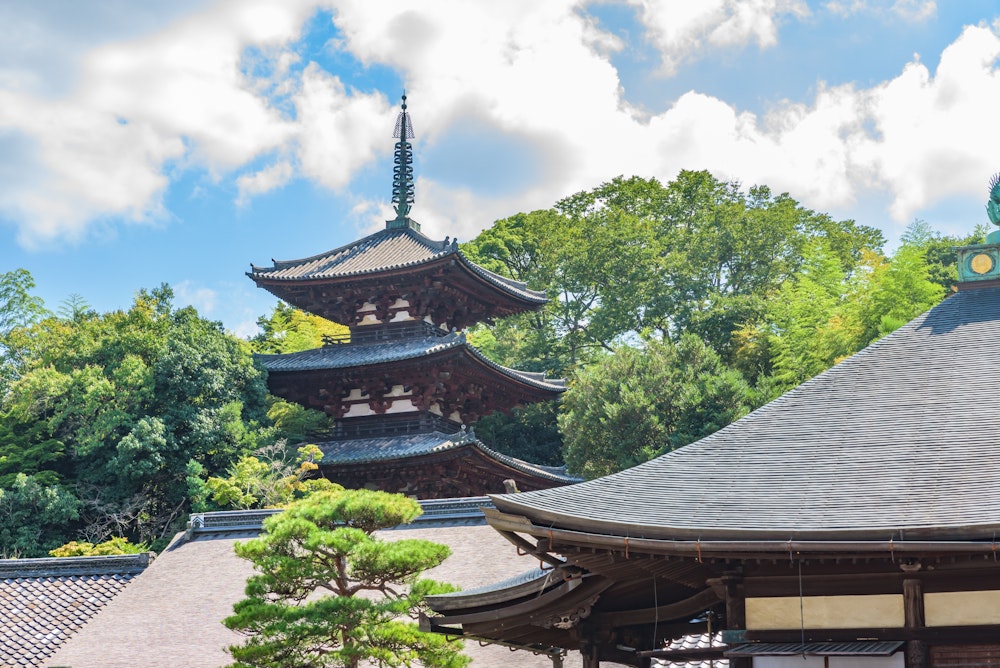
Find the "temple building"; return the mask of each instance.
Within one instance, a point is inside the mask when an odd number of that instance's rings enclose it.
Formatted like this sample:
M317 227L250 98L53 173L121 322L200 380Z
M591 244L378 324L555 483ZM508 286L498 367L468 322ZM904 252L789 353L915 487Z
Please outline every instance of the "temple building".
M496 365L469 344L463 330L477 323L540 308L547 302L545 295L476 265L463 255L456 240L435 241L425 237L409 214L413 202L412 125L404 97L397 121L393 194L396 216L380 231L345 246L304 259L274 262L273 267L253 267L248 276L258 285L291 305L349 327L350 335L318 349L289 354L258 356L269 373L270 392L335 418L335 428L318 444L325 454L320 466L325 476L348 487L369 487L425 498L463 497L504 490L504 480L513 480L519 490L537 490L578 481L561 468L536 465L497 453L478 440L470 428L481 416L555 398L565 389L563 381Z
M426 629L551 653L580 651L585 668L608 662L649 667L654 659L727 660L732 668L1000 667L1000 391L1000 234L997 230L984 244L958 249L960 288L938 306L857 354L711 436L632 469L570 487L492 496L496 509L486 511L489 523L541 567L501 583L430 599L436 615L422 620ZM686 650L670 640L721 631L719 644Z

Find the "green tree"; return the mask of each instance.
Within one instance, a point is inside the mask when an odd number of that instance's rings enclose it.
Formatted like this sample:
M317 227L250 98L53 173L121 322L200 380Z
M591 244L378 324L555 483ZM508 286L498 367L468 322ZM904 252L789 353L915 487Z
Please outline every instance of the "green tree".
M468 659L458 653L461 646L438 635L419 632L415 624L404 619L422 610L424 596L453 590L450 586L418 578L420 573L441 563L449 555L448 547L417 539L385 541L374 535L374 531L410 522L422 512L418 503L402 496L364 490L317 492L288 506L284 512L265 520L262 537L237 545L237 555L253 562L257 573L248 580L245 599L234 605L234 614L223 621L227 627L248 636L243 644L230 647L234 668L285 668L289 666L333 666L354 668L366 662L379 666L421 666L455 668L468 664Z
M8 337L15 329L27 327L39 321L48 315L42 300L31 292L35 285L34 279L26 269L17 269L12 271L0 273L0 401L5 396L9 385L19 374L23 367L24 361L17 355L12 353L8 346Z
M678 343L650 341L644 349L623 347L578 373L565 397L559 421L565 444L565 460L570 471L591 478L603 476L642 462L708 435L744 414L749 390L739 373L726 368L718 355L696 337L688 334L682 336Z
M59 485L44 484L32 476L18 474L10 486L0 490L0 553L8 558L42 556L49 550L57 547L65 541L65 527L77 519L80 505L76 497L67 489Z
M249 340L254 352L268 354L297 352L322 347L326 338L339 338L349 336L349 328L321 317L301 310L282 302L278 302L269 315L258 318L257 323L262 332Z
M79 499L79 521L65 524L59 546L80 530L87 541L98 543L114 535L145 541L166 539L188 505L188 463L193 460L214 476L240 456L275 438L265 415L266 390L262 371L254 363L247 344L225 333L220 324L201 319L193 308L173 309L170 287L163 286L150 292L140 290L130 310L101 314L78 308L66 317L50 317L29 326L14 328L6 338L10 350L22 362L20 372L0 407L0 484L7 488L16 472L29 472L40 485L61 484Z
M114 537L102 543L96 544L87 542L73 541L49 551L49 556L56 557L97 556L137 554L149 551L149 546L145 544L131 544L127 538L119 537Z
M332 488L333 484L328 479L312 477L318 469L318 462L324 454L316 445L304 445L293 451L283 439L273 444L259 449L252 455L242 457L227 470L228 477L209 477L206 483L207 489L211 492L213 501L223 507L246 509L258 507L271 508L284 506L315 491Z

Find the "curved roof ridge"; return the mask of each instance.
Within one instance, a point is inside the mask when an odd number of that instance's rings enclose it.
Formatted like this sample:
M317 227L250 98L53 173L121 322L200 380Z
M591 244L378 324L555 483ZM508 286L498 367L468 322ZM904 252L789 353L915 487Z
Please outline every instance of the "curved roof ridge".
M451 434L435 431L425 433L350 439L316 443L324 451L323 464L359 464L382 461L402 460L451 450L465 446L472 446L488 458L521 472L554 482L575 483L581 480L566 473L564 467L553 467L534 464L493 450L479 440L471 429Z
M549 301L544 291L538 291L528 288L526 282L520 281L500 275L485 268L469 259L461 250L458 250L458 255L467 266L474 272L489 282L499 286L511 288L529 297L541 302L545 302Z
M306 371L326 369L346 368L412 359L467 345L465 334L452 332L443 336L431 336L415 339L404 339L366 343L337 344L293 353L265 354L257 354L253 356L262 363L269 372L286 371Z
M398 265L416 264L457 252L455 245L444 241L434 241L421 233L409 227L403 228L391 228L379 230L362 238L336 248L307 257L289 260L273 260L273 267L262 267L251 264L252 270L251 274L257 271L273 271L320 260L344 255L352 251L359 253L377 245L376 243L395 236L409 236L431 253L428 257L419 260ZM367 273L372 270L355 272L356 273ZM342 261L349 258L342 258Z
M553 390L561 392L566 390L566 383L565 379L550 379L546 378L544 372L527 372L514 369L502 365L491 360L476 348L470 344L465 347L475 359L500 372L512 378L543 389Z

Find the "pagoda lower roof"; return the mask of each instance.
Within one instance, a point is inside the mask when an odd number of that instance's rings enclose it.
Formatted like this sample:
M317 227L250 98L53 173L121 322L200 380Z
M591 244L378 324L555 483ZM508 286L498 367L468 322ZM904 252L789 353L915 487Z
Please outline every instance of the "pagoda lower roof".
M324 455L320 463L323 468L357 464L390 463L400 465L404 462L412 462L421 458L462 448L473 448L489 459L503 466L540 479L564 484L577 483L582 479L567 474L565 467L554 467L535 464L497 452L481 442L469 431L451 435L436 431L429 433L330 441L315 444L323 451Z
M458 247L457 241L434 241L409 227L394 229L385 229L346 245L317 255L297 260L274 261L272 268L252 265L248 276L263 287L272 283L327 282L366 277L378 278L382 274L408 271L445 260L454 259L471 275L507 296L532 305L539 305L548 301L544 293L528 289L525 283L507 278L485 269L467 259Z
M293 353L255 356L270 374L290 373L375 367L435 356L460 354L513 380L531 387L552 392L562 392L565 388L565 381L561 379L547 379L544 373L520 371L500 365L490 360L468 343L464 333L452 333L444 336L369 343L334 344L315 349Z
M899 547L906 541L994 541L1000 532L1000 393L1000 288L963 289L904 327L770 403L707 438L620 473L568 487L492 497L498 510L526 521L525 526L558 528L588 536L645 538L662 541L789 541L793 540L882 541Z

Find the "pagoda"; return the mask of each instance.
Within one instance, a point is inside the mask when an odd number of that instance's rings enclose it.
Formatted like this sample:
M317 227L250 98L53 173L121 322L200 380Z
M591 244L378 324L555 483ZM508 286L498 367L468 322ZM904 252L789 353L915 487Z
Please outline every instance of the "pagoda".
M319 466L326 477L349 488L365 487L429 498L472 496L503 490L509 480L522 490L538 490L577 481L560 468L536 465L493 451L476 438L470 426L483 416L534 402L555 399L565 388L563 381L498 365L470 345L463 330L474 324L543 307L547 300L544 294L478 266L463 255L456 240L434 241L420 233L420 225L409 216L414 200L412 150L413 130L404 95L394 134L396 138L392 200L396 215L382 230L347 245L304 259L274 262L272 267L255 267L247 274L255 283L291 305L349 327L349 337L326 341L323 347L293 354L261 355L271 393L334 417L336 427L318 444L325 454Z

